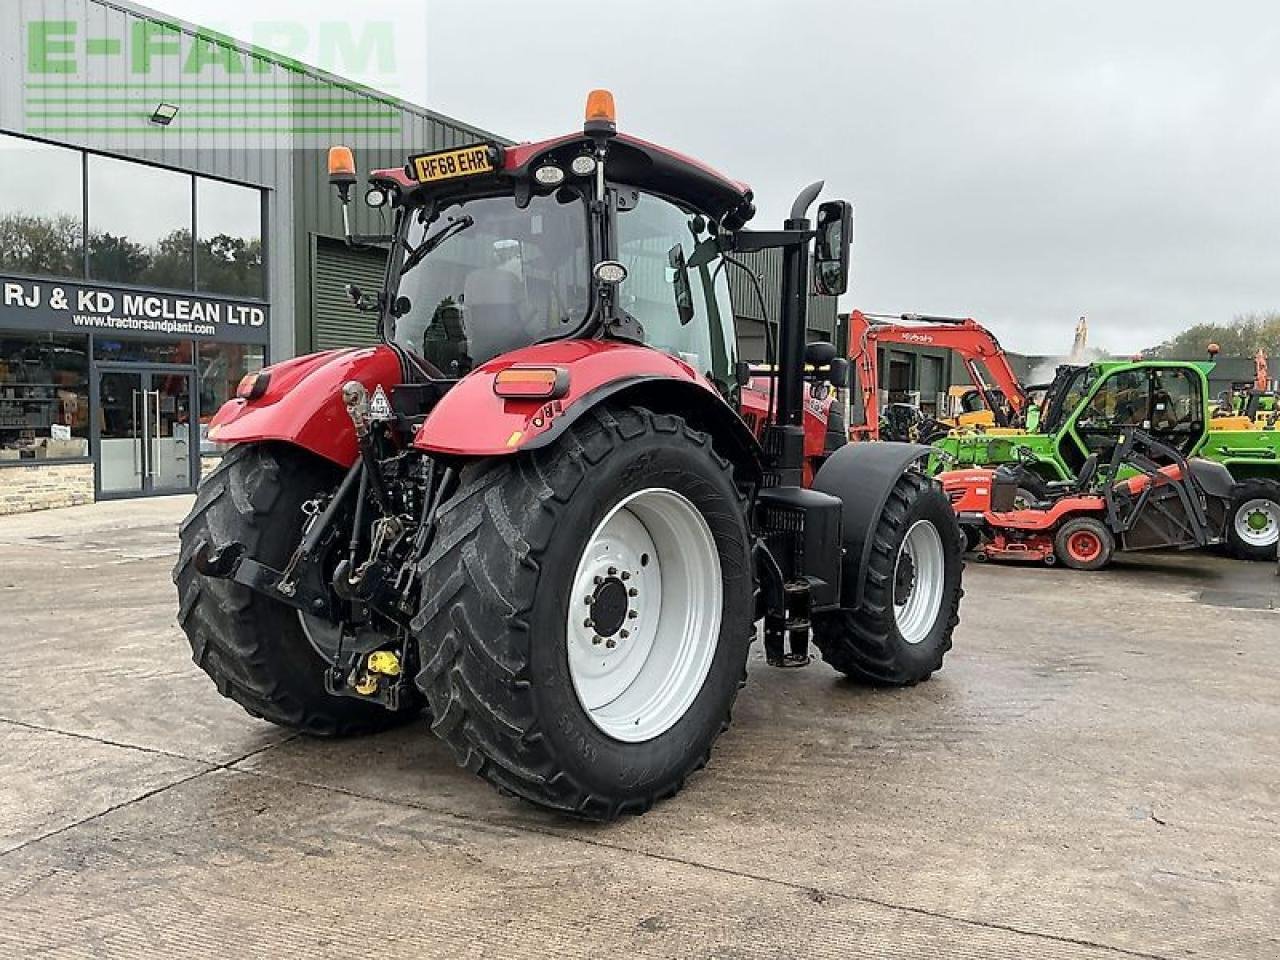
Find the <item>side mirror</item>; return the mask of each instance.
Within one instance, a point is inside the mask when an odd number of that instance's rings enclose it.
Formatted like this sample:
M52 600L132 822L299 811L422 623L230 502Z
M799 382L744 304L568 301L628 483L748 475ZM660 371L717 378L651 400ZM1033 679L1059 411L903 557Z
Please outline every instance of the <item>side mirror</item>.
M668 264L673 273L672 280L679 321L682 326L686 325L694 319L695 313L694 301L687 262L681 244L677 243L668 250Z
M830 369L826 379L833 387L840 388L848 387L850 382L851 366L848 359L842 357L831 360Z
M815 255L815 282L818 293L835 297L844 294L848 288L850 265L850 252L853 236L853 207L846 201L826 201L819 206L817 217L817 231Z

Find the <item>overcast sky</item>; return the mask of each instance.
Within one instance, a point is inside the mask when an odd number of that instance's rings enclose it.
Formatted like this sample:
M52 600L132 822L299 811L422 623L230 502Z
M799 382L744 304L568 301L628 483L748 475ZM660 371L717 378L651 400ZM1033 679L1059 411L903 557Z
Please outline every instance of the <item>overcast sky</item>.
M242 0L151 0L166 12L253 39L263 16L311 27L303 58L514 139L537 139L577 128L586 90L603 85L616 92L621 128L692 153L755 187L761 213L754 225L774 226L804 183L825 177L829 195L852 198L857 208L854 284L842 307L972 315L992 327L1011 350L1065 353L1078 315L1088 315L1093 346L1124 353L1151 345L1190 324L1280 308L1280 9L1273 0L1204 3L1163 0L899 0L877 3L836 0L430 0L312 0L264 4ZM395 61L346 70L319 46L321 23L396 23Z

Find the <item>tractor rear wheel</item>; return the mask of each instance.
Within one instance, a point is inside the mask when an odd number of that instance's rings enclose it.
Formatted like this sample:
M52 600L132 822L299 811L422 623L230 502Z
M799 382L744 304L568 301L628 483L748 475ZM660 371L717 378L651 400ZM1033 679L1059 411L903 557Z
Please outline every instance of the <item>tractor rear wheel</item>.
M1067 567L1078 570L1090 571L1100 569L1110 563L1115 547L1114 536L1104 523L1092 517L1076 517L1063 524L1056 533L1054 540L1055 556Z
M875 531L863 602L858 609L813 614L813 640L828 664L852 679L874 685L903 686L923 681L940 668L951 643L963 591L961 584L965 540L947 496L936 482L911 470L900 477L891 492Z
M482 461L464 470L459 490L442 506L435 541L421 564L422 604L413 624L422 666L417 680L435 718L433 727L463 765L501 789L546 807L601 821L641 811L678 791L690 774L705 764L713 742L728 725L753 636L752 585L745 500L735 485L730 464L680 418L630 407L589 411L552 446L520 456Z
M285 445L247 444L234 447L200 486L195 506L180 528L181 551L173 576L179 595L179 622L192 647L194 662L212 678L219 692L256 717L315 736L342 736L371 732L404 723L418 713L412 709L394 713L374 703L329 694L323 681L327 665L310 643L297 610L230 580L207 577L195 570L194 557L203 543L215 549L237 540L247 548L245 554L280 570L300 540L303 521L302 503L334 488L342 478L329 463Z
M1280 540L1280 485L1272 480L1259 478L1246 480L1234 486L1226 528L1228 549L1236 559L1262 561L1275 560L1277 556L1277 545Z

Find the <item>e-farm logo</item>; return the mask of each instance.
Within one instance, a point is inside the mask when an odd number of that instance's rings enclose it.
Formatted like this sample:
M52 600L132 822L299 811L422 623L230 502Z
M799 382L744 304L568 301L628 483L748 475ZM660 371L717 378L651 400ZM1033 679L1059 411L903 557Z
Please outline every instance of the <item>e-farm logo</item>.
M25 23L25 108L27 132L34 134L276 134L373 135L401 133L401 111L393 100L354 84L333 84L312 76L297 57L306 56L323 69L337 75L395 76L395 32L390 22L262 22L253 25L254 44L241 44L216 31L183 29L162 21L135 19L98 35L77 20L32 19Z

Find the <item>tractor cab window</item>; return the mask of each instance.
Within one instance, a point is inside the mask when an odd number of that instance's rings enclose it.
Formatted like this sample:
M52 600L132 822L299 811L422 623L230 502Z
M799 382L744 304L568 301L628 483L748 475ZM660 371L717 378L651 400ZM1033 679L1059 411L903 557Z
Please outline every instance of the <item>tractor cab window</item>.
M1196 447L1204 430L1204 408L1200 382L1189 370L1180 368L1150 369L1152 406L1149 433L1188 456Z
M425 357L448 377L458 377L502 353L571 332L585 317L589 309L590 267L584 202L578 194L565 189L552 196L536 196L521 210L510 196L472 199L446 207L428 224L415 213L405 236L410 249L417 249L425 240L450 234L429 255L403 273L397 296L408 300L409 307L396 324L396 341Z
M618 255L628 270L628 277L620 289L621 306L639 323L646 343L680 358L700 372L725 385L730 380L736 358L736 337L728 281L718 255L695 257L695 251L711 237L697 217L658 197L642 194L634 208L618 212Z
M1198 383L1188 370L1176 368L1165 369L1144 367L1117 371L1108 375L1087 403L1076 424L1077 431L1089 450L1108 451L1125 427L1137 427L1187 454L1194 448L1203 429L1203 410Z

